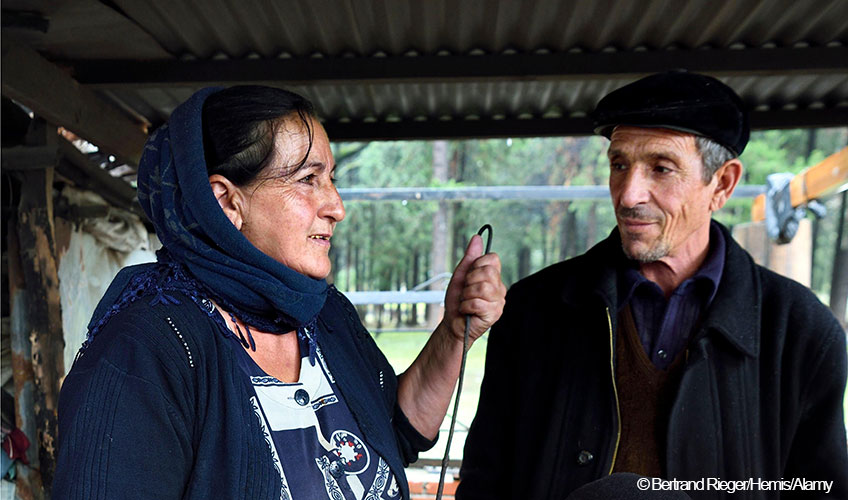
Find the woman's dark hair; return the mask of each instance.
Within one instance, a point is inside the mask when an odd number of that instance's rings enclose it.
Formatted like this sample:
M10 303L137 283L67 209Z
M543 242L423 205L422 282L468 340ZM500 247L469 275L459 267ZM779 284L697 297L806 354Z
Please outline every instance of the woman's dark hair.
M285 118L294 115L302 122L308 134L308 149L299 163L286 167L284 175L291 175L305 164L313 143L313 132L309 117L314 117L314 108L310 101L295 93L277 88L262 86L248 85L231 87L211 95L204 102L202 114L204 151L208 175L220 174L239 186L250 184L268 165L274 154L274 138Z

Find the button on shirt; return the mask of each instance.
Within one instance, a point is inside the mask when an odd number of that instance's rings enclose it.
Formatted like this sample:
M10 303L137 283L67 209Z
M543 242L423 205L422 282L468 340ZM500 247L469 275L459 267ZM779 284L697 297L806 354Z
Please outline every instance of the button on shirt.
M716 293L724 266L726 242L720 230L715 222L711 222L709 250L706 258L697 272L678 286L667 301L660 286L641 275L637 262L628 260L626 265L619 273L619 289L623 291L619 305L619 311L629 302L636 327L643 347L648 357L657 368L667 369L676 357L686 346L693 330L698 323L702 314L710 305Z

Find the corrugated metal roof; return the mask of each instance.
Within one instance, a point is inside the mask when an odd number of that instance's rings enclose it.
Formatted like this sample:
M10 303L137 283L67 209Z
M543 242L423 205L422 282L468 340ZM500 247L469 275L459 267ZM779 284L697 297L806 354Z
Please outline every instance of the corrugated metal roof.
M753 123L762 127L791 125L806 126L848 123L848 2L841 0L532 0L295 0L284 2L265 0L83 0L58 4L3 1L4 15L22 9L41 11L51 24L46 33L6 26L3 33L34 48L136 120L156 126L196 88L217 83L261 82L281 85L312 98L332 134L349 139L487 135L588 132L585 116L601 96L643 74L681 66L717 75L737 91L756 114ZM445 122L462 123L462 127L444 127Z
M429 55L444 50L461 55L477 49L494 54L509 49L526 52L544 48L551 51L566 51L575 48L596 52L608 47L631 51L639 47L663 49L673 45L685 50L706 46L727 47L739 43L754 48L770 43L785 47L800 43L818 45L845 39L848 5L842 0L665 0L587 1L537 0L533 1L435 0L422 1L372 0L297 0L286 2L254 0L165 1L159 0L115 0L115 4L138 25L153 36L165 50L178 57L187 55L204 59L220 54L237 59L254 54L271 58L283 53L296 57L308 57L317 53L326 56L389 54L398 56L412 50Z

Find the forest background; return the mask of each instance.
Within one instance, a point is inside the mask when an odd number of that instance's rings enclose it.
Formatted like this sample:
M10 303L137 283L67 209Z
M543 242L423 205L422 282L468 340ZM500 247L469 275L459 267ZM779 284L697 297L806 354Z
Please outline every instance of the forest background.
M333 269L330 279L341 291L408 290L439 273L452 271L470 237L485 222L494 226L493 250L501 256L504 281L508 286L531 273L559 261L582 253L608 235L616 223L609 199L568 201L522 200L409 201L346 201L347 218L338 225L331 253ZM447 141L333 143L338 188L510 186L570 186L607 185L609 167L605 152L608 141L601 137L565 137ZM740 185L764 185L768 174L779 172L796 173L848 145L848 128L755 131L741 158L746 170ZM829 300L840 211L844 210L839 194L826 200L827 217L814 221L812 288L826 304ZM394 304L361 308L369 326L378 330L422 325L426 317L421 308ZM750 220L751 199L731 199L725 208L715 214L715 218L729 227ZM444 288L446 281L435 285Z
M336 227L331 254L334 268L329 279L342 291L407 291L435 276L452 271L470 238L483 224L490 223L494 229L492 251L499 253L503 266L502 278L507 286L544 267L582 253L607 236L616 224L609 198L598 200L554 201L550 200L380 201L346 201L347 218ZM477 140L334 143L337 186L342 192L348 188L514 186L606 186L609 172L606 138L590 137L526 138ZM741 158L746 170L741 185L764 185L768 174L780 172L797 173L848 145L848 128L755 131ZM357 305L361 317L398 373L410 365L427 339L433 322L442 314L438 305L413 304ZM828 210L824 219L813 220L812 289L826 305L830 303L840 225L846 214L845 192L823 200ZM451 448L451 458L461 459L465 433L475 413L484 370L486 336L470 350L463 397L458 416L458 432ZM714 217L729 227L750 221L751 198L733 198ZM421 456L434 462L444 451L444 443ZM848 260L848 235L841 240L843 261ZM450 414L442 426L441 444L445 442ZM434 282L432 288L445 289L447 279ZM846 296L841 298L844 312Z

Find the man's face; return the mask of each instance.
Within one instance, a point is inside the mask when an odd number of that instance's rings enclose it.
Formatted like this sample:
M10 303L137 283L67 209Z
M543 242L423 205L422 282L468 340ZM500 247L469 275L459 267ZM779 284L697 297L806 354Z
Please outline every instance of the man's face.
M714 176L708 184L702 178L702 160L695 144L693 135L666 129L618 126L613 132L608 153L610 164L609 187L625 254L630 258L644 263L657 261L669 256L686 257L685 253L692 250L687 244L695 233L708 227L711 215L710 204L717 182Z

